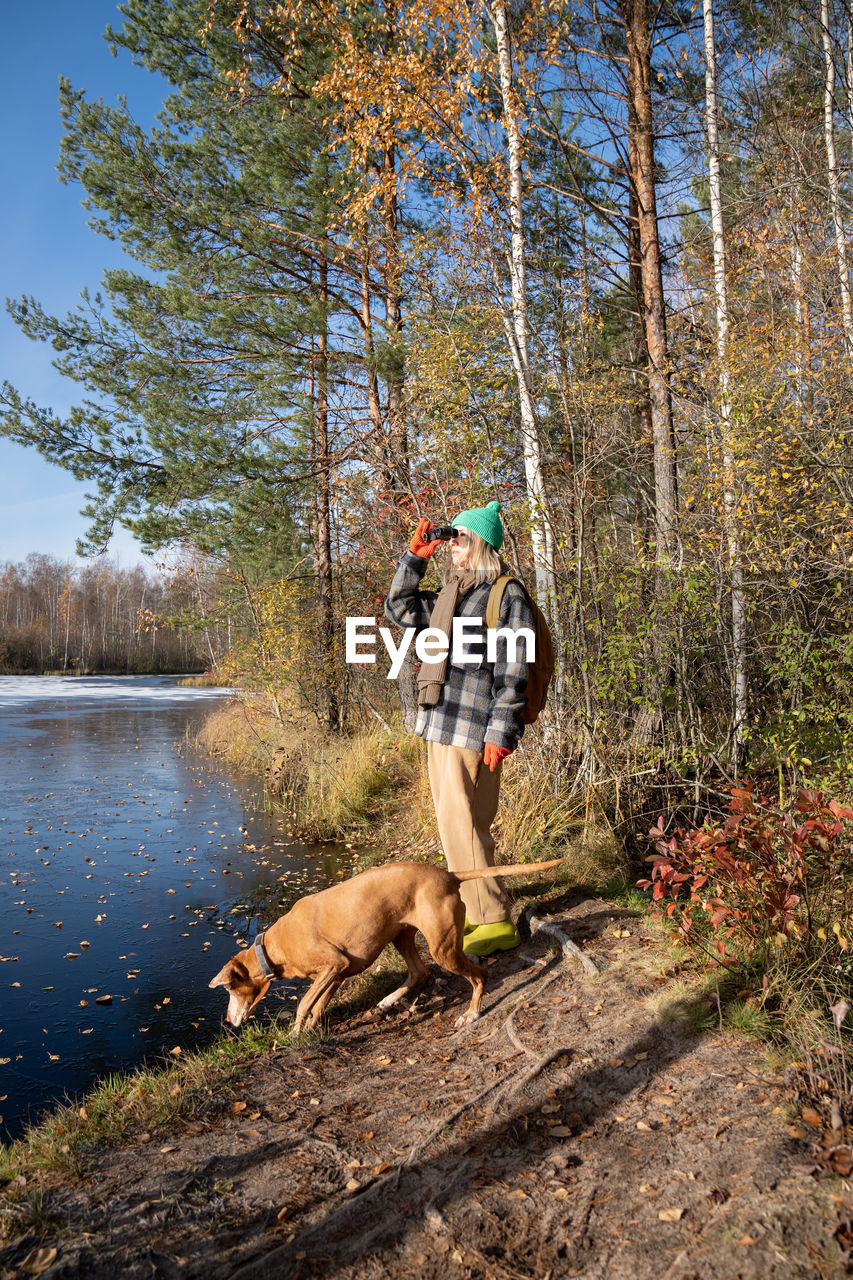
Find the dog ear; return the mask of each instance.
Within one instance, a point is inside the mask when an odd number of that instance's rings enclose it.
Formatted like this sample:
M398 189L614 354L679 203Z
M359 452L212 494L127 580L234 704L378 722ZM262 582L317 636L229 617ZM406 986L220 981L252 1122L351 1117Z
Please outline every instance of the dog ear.
M234 959L227 962L216 976L209 982L209 988L213 989L222 986L230 988L234 970Z

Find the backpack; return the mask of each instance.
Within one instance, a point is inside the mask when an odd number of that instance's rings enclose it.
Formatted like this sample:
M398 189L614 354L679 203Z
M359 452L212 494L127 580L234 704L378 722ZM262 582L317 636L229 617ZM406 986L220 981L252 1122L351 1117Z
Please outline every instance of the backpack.
M517 579L508 575L501 575L492 586L487 603L485 618L487 628L495 629L499 624L500 612L504 590L509 582L515 582L523 591L533 614L535 630L535 660L530 664L526 691L527 703L519 716L523 724L533 724L546 704L548 687L553 677L555 669L555 658L549 626L543 613L524 585Z

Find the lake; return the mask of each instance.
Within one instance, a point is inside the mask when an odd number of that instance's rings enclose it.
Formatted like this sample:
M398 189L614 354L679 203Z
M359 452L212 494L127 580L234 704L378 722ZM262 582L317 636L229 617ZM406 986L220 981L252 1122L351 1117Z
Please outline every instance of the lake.
M207 983L257 926L270 890L285 891L293 898L328 884L340 865L338 848L305 846L288 834L286 819L265 811L262 790L236 780L190 744L208 712L228 696L219 689L180 688L177 677L0 677L0 747L3 910L0 928L0 987L5 995L0 1021L0 1137L7 1141L52 1101L79 1094L102 1075L129 1068L177 1048L186 1052L216 1036L228 1002L223 990L209 991ZM294 989L279 983L266 1004L294 1000Z

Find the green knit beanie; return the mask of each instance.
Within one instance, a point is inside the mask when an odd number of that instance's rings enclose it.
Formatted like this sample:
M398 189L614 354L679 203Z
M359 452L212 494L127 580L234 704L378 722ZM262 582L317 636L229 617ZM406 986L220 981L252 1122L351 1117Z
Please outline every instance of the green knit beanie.
M453 526L461 526L477 534L492 546L495 550L499 550L503 542L504 532L499 513L502 505L497 501L491 501L486 507L474 508L463 511L453 518Z

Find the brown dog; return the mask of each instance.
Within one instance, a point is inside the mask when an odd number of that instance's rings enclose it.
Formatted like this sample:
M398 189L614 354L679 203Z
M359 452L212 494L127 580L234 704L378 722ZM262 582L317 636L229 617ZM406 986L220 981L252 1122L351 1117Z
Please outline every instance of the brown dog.
M393 863L364 873L300 900L249 947L230 959L208 986L225 986L230 994L226 1021L236 1029L267 992L273 980L305 976L314 980L298 1005L293 1029L297 1032L314 1027L342 982L366 969L391 942L409 966L405 984L381 1000L378 1008L386 1010L430 976L415 947L415 933L420 930L435 961L444 968L467 978L472 987L471 1005L456 1021L458 1027L478 1018L485 985L485 967L473 963L463 954L464 908L458 892L460 882L491 876L534 873L558 866L562 858L534 864L520 864L452 873L436 866L412 862Z

